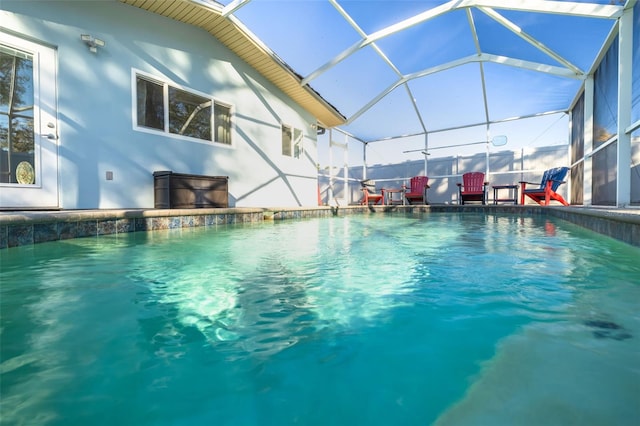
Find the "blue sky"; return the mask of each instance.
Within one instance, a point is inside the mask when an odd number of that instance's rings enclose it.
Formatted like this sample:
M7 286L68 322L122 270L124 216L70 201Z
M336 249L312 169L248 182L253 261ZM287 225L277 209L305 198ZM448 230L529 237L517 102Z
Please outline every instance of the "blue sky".
M358 117L342 128L368 142L398 135L433 131L484 122L487 116L492 121L550 111L567 110L581 86L581 79L562 77L493 62L469 63L438 72L428 73L437 67L481 53L553 67L567 69L567 64L582 72L589 70L615 22L611 19L597 19L545 13L536 13L495 8L485 9L476 8L453 10L382 38L324 69L322 68L363 38L409 18L447 3L434 0L421 1L285 0L252 0L239 9L233 15L300 75L311 78L310 85L348 118ZM566 115L555 116L523 121L518 128L513 123L492 125L491 135L506 133L510 142L503 150L567 143L568 121ZM422 135L417 141L395 140L370 144L368 163L406 160L403 151L425 143ZM430 146L474 141L486 137L486 128L481 127L451 132L429 134ZM361 110L405 76L423 72L429 75L411 79L390 91L366 111ZM361 147L352 142L355 147L349 161L360 162ZM608 6L609 0L580 1ZM443 149L437 155L448 155Z

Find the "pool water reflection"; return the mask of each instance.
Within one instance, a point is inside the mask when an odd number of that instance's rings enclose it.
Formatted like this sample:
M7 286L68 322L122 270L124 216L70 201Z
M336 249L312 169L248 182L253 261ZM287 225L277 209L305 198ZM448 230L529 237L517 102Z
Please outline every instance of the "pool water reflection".
M597 419L608 424L621 424L640 417L637 399L640 380L640 319L635 308L640 296L638 249L552 219L466 214L432 214L421 217L368 215L140 233L63 241L0 251L1 378L2 418L9 424L226 424L230 425L299 424L513 424L562 423L568 419Z

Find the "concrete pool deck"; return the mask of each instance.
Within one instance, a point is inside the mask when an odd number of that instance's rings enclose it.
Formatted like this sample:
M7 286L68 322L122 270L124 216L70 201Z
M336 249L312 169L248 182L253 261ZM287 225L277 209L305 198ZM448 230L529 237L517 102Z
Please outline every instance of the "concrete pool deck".
M365 206L258 208L173 209L118 209L42 211L0 211L0 249L68 239L134 232L240 223L250 223L274 220L297 219L352 214L384 214L389 213L416 214L469 212L491 214L498 213L519 216L546 215L559 218L593 231L616 239L640 248L640 208L623 209L588 207L566 207L527 205L418 205L409 206L392 205L386 206Z

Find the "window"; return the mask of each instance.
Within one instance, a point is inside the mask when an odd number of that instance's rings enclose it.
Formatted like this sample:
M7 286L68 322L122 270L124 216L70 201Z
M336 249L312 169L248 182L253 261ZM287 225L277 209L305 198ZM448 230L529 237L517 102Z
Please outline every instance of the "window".
M167 133L231 145L231 107L216 102L212 99L202 95L142 76L136 75L136 92L137 126L157 130Z
M155 83L138 77L136 82L137 96L137 122L138 126L147 127L155 129L164 130L164 113L163 88L162 84Z
M282 124L282 155L289 156L295 158L301 158L304 152L303 147L303 135L301 130Z
M211 100L173 87L169 87L169 132L174 134L183 135L205 140L211 140Z
M231 107L217 103L214 103L214 127L215 131L214 140L217 142L231 145Z

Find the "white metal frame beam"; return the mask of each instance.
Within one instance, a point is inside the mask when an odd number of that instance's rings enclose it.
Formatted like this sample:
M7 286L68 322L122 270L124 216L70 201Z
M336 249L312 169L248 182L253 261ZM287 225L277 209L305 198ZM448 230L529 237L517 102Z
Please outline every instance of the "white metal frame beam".
M369 35L361 34L363 38L348 48L314 71L302 80L302 84L306 84L319 76L359 50L381 39L449 12L456 9L461 0L453 0L444 4L428 10L405 20L373 33ZM339 5L336 0L329 0L343 16L348 16L344 10ZM346 19L350 22L354 22L352 18Z
M223 7L221 15L223 17L227 17L232 14L236 12L239 9L250 2L252 0L234 0L227 5L228 6Z
M486 120L490 122L483 63L490 62L549 74L565 78L576 78L584 80L586 76L585 72L528 33L493 9L552 14L601 19L617 19L623 14L624 6L552 0L452 0L370 34L366 34L353 18L343 9L338 0L328 0L332 5L349 24L360 35L361 39L303 78L301 84L307 84L366 46L371 46L399 78L348 118L345 124L352 123L399 86L404 85L423 131L427 133L427 127L409 87L408 81L477 61L482 82L482 88ZM466 9L468 19L477 54L413 73L403 75L398 68L375 44L379 40L453 11ZM482 52L471 12L474 8L484 13L519 37L563 66L557 66L516 59ZM243 3L250 0L235 0L234 3Z
M450 1L368 35L361 33L363 38L302 79L303 85L308 83L364 47L379 40L452 11L467 8L516 10L516 11L558 14L591 18L616 19L622 15L624 8L621 6L571 2L563 2L555 0L452 0ZM351 23L356 23L353 19L349 17L336 0L330 0L331 4ZM540 42L529 36L532 44L537 43L543 46ZM511 23L502 17L507 26Z
M431 134L463 129L496 124L526 119L546 116L558 114L568 114L568 110L556 110L554 111L550 111L539 113L511 117L495 120L491 120L487 122L480 122L463 125L429 130L427 134ZM417 132L419 133L414 133L388 137L365 141L361 139L356 139L363 143L372 143L418 136L426 134L427 133Z
M346 124L353 122L379 101L398 87L403 84L411 80L423 77L450 69L470 63L477 63L489 62L554 75L562 77L584 80L586 75L578 75L565 68L559 67L496 55L483 53L479 55L473 55L413 73L406 75L395 82L377 95L363 107L348 118Z
M487 92L486 87L486 83L483 63L479 62L478 64L481 82L483 99L483 104L485 116L485 122L489 122L490 118ZM476 26L470 8L466 8L466 13L468 22L472 35L477 55L481 57L482 52L478 37L477 32ZM489 126L487 123L487 131Z
M557 14L582 17L609 19L616 19L622 16L624 7L620 6L578 2L550 0L463 0L461 7L484 7L498 9L540 13Z
M617 207L625 207L630 204L631 198L631 135L624 130L631 125L632 93L632 72L633 50L633 7L628 7L619 22L618 83L617 140L617 160L616 201Z
M328 0L341 15L358 33L361 37L366 38L367 36L365 32L337 2L337 0ZM394 64L375 43L370 44L374 50L393 71L401 80L403 76L400 70ZM407 94L416 114L422 128L426 133L426 126L423 119L410 88L407 84L404 84ZM305 84L304 79L301 84Z
M483 7L479 7L478 9L515 34L537 49L541 51L577 74L583 74L583 71L542 43L522 30L521 28L492 9Z

